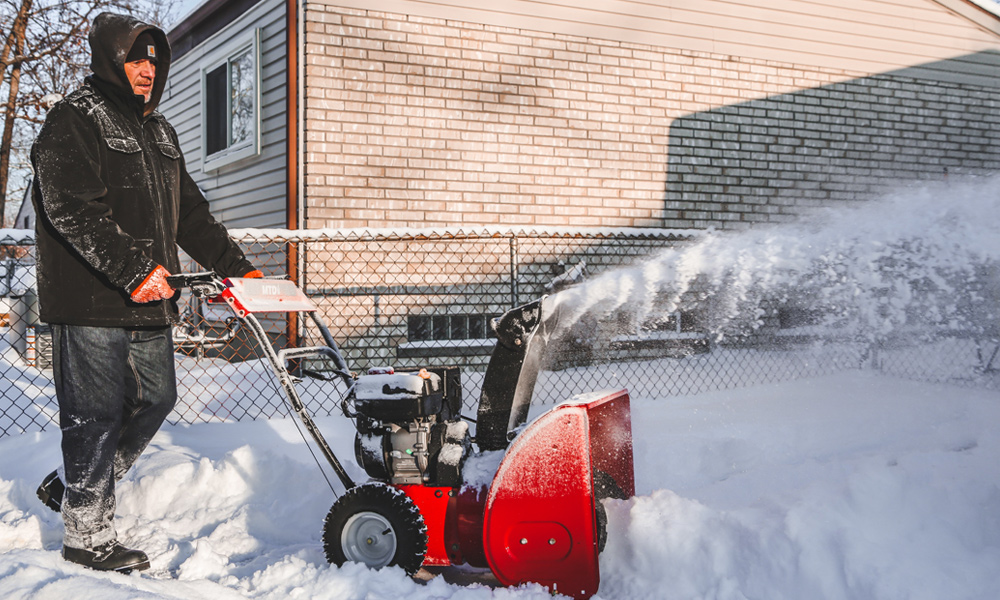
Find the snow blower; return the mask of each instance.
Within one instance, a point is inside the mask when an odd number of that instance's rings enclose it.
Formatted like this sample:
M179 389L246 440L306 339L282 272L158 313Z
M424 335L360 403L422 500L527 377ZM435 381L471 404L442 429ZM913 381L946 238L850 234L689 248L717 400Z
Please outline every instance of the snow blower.
M423 566L467 565L489 569L503 586L537 582L555 592L580 599L592 597L599 587L598 557L606 538L606 518L601 500L635 495L629 399L627 390L576 396L526 423L541 356L558 327L559 304L548 297L509 311L490 323L498 339L485 374L473 439L463 415L461 374L458 368L374 369L360 376L352 373L313 303L292 281L268 279L221 279L210 272L169 277L170 286L190 289L195 296L229 305L242 325L257 339L291 406L345 488L326 516L322 538L325 552L331 563L359 562L375 569L395 564L412 575ZM353 481L319 431L296 391L297 377L288 369L291 362L320 356L329 359L348 390L340 402L346 416L354 420L356 462L371 479L363 484ZM300 312L310 316L326 345L275 350L255 314ZM502 456L491 482L466 481L463 472L468 460ZM323 374L301 370L301 374L325 378Z

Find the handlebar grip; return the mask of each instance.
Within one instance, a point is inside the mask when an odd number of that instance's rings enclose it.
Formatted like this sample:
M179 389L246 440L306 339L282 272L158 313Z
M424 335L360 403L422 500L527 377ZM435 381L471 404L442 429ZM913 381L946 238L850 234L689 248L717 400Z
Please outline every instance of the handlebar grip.
M199 284L216 284L221 283L221 279L213 272L207 271L206 272L179 274L171 275L167 276L166 281L171 287L176 289L189 288Z
M195 297L206 298L210 300L221 293L226 289L222 279L215 272L201 272L197 273L170 275L166 279L168 285L175 289L181 289L188 288Z

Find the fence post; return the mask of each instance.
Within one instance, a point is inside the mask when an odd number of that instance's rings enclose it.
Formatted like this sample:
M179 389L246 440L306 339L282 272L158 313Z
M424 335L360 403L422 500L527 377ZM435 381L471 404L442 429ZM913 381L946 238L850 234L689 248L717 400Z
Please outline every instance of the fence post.
M290 240L286 241L286 267L288 278L305 290L305 277L300 277L299 266L299 244ZM291 312L286 315L286 335L288 339L288 347L294 347L298 346L299 331L299 317L298 313Z
M513 234L509 241L510 253L510 280L511 308L515 308L520 305L519 298L518 281L519 259L519 247L517 235Z
M880 339L876 339L869 344L868 351L868 365L871 370L878 371L883 371L883 355L882 357L883 341Z
M28 325L26 329L25 342L26 346L25 353L25 361L29 367L36 367L36 336L35 327L32 325Z
M8 257L4 259L5 271L5 284L3 292L6 296L12 293L14 271L15 269L15 264L13 260Z

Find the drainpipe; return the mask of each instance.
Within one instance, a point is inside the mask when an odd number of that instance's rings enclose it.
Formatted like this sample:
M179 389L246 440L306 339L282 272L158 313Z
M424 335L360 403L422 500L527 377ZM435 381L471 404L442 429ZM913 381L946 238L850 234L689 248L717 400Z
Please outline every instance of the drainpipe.
M286 175L286 227L291 230L301 229L300 205L301 192L300 174L301 80L300 41L300 12L305 0L287 0L286 9L286 96L288 105L286 112ZM286 266L288 275L293 282L306 284L300 272L303 267L298 243L287 242ZM298 340L298 313L287 313L287 332L289 347L296 347Z
M286 171L287 175L286 188L286 227L291 230L301 229L300 203L302 187L300 183L301 177L299 172L301 151L300 145L301 117L301 96L300 25L300 15L303 8L298 0L287 0L286 29L286 71L287 83L286 96L288 105L286 112ZM289 268L289 277L294 281L298 281L298 270ZM289 261L298 262L296 253L289 251Z

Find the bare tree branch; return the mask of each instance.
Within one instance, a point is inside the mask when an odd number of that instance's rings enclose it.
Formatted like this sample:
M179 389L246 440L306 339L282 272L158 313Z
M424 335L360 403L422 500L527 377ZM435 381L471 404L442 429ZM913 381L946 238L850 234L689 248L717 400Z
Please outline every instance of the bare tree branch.
M6 198L19 199L22 191L28 149L47 111L46 100L55 96L65 96L80 85L89 72L90 54L88 37L93 19L101 12L108 11L135 15L149 23L160 26L171 18L178 0L0 0L0 37L4 41L0 53L0 96L7 99L0 104L4 130L0 136L0 227L4 226ZM25 25L22 32L16 26L22 19ZM12 167L22 175L10 177Z

